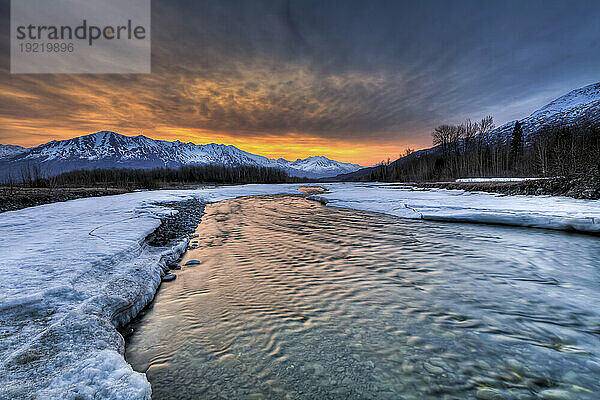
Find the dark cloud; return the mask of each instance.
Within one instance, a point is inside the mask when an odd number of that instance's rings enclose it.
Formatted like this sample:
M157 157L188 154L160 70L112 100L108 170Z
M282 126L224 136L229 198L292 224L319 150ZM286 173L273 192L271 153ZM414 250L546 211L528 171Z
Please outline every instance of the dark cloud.
M3 54L0 103L4 120L28 120L48 124L90 125L89 121L149 130L158 125L232 132L237 135L269 135L304 134L333 139L393 140L423 144L429 143L429 133L436 124L493 114L499 123L521 116L570 89L600 80L600 3L596 1L362 1L225 1L157 0L153 2L153 75L58 76L46 75L32 76L8 75L7 40L0 44ZM7 21L7 1L1 3L2 21Z

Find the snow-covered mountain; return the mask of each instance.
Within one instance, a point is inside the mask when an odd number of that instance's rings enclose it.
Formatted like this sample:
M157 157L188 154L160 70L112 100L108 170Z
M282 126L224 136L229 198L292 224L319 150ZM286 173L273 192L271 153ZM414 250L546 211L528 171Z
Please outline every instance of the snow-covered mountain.
M295 176L305 176L305 174L315 174L319 177L331 177L341 173L346 173L355 171L363 167L356 164L338 162L338 161L331 160L323 156L314 156L303 159L297 159L296 161L290 162L283 160L277 160L289 163L286 168L290 171L299 171L289 174Z
M520 121L522 125L525 138L534 133L544 126L574 126L588 124L600 124L600 82L588 86L574 90L556 99ZM514 125L516 121L511 121L499 127L492 131L492 135L498 135L505 138L510 138Z
M161 167L176 168L186 165L213 165L236 166L247 165L277 168L286 171L289 175L312 178L318 178L351 172L360 169L359 165L330 160L322 156L310 157L293 161L282 159L271 159L243 151L231 145L215 144L198 145L176 141L172 142L152 139L141 135L132 137L106 131L96 133L67 140L54 141L29 149L24 149L6 150L6 156L0 155L0 169L5 171L0 178L4 178L10 173L13 177L18 175L20 170L27 165L39 165L45 174L56 174L76 169L107 168L140 168L147 169Z
M0 159L4 159L9 158L21 153L25 152L27 149L23 147L19 146L11 145L4 145L0 144Z

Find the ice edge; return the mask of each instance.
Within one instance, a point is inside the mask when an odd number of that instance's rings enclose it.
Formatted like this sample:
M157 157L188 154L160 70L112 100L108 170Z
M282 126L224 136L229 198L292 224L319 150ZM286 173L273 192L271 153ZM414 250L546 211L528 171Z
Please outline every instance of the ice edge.
M93 356L76 362L69 366L50 382L48 386L37 393L36 398L44 399L49 398L95 398L99 396L104 398L119 399L123 398L150 399L152 391L145 373L134 371L124 358L125 346L125 340L117 330L124 326L139 314L154 298L161 284L161 279L169 270L167 263L177 261L185 251L190 239L186 237L173 246L157 254L153 254L149 249L146 238L141 241L141 252L138 259L154 258L155 262L144 271L150 274L149 279L135 279L139 286L128 293L123 291L118 295L112 295L111 304L95 317L101 318L106 316L112 327L105 326L117 340L116 349L107 348L101 349ZM86 301L90 307L94 302L102 306L103 300L100 294ZM114 284L114 280L107 282L107 286ZM126 301L133 295L133 301Z

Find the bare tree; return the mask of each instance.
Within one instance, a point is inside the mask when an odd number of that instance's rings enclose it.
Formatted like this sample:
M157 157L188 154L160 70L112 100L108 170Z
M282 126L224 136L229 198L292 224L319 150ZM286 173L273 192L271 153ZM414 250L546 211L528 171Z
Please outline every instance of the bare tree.
M538 168L543 176L547 176L548 170L549 161L550 135L546 133L547 134L540 134L536 135L533 139L533 149L536 159Z
M479 128L479 132L477 136L477 150L478 170L477 172L479 176L484 176L484 167L483 163L484 159L485 147L489 145L491 141L490 133L494 128L493 116L487 116L480 121Z
M473 122L469 119L467 119L464 124L464 150L467 151L471 150L473 143L474 138L477 134L480 128L479 123Z
M434 146L441 146L444 154L447 154L449 150L449 145L454 135L455 128L454 126L445 124L435 128L434 132L432 132L433 142Z
M477 162L473 160L474 156L476 157L477 155L475 151L475 138L480 128L479 124L468 119L464 122L464 130L463 151L464 155L463 160L463 170L466 175L471 175L475 172L476 166L472 165Z

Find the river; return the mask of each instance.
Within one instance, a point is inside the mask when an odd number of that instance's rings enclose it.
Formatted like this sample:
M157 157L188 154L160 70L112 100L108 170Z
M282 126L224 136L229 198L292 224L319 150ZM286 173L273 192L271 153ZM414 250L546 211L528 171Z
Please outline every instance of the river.
M126 342L126 360L138 371L146 372L156 399L212 398L289 399L597 399L600 394L600 245L598 237L537 229L399 219L393 216L326 206L299 196L282 195L240 198L209 204L190 249L184 254L177 280L163 284L151 306L131 326L134 332Z

